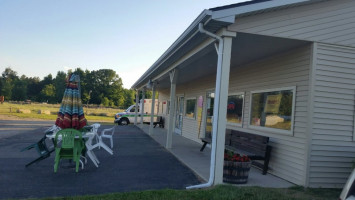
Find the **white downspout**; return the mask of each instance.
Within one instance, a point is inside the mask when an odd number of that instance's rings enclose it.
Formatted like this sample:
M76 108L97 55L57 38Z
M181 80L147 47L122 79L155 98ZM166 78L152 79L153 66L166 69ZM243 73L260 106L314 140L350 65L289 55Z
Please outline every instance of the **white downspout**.
M199 31L208 35L209 36L218 40L218 50L217 71L216 82L215 97L214 108L213 112L214 114L213 120L212 139L211 145L212 145L211 153L210 170L210 175L209 180L207 183L186 187L186 189L195 189L208 187L212 186L214 179L215 174L216 156L216 152L217 130L218 108L219 103L220 89L221 81L221 77L223 50L224 46L222 37L219 36L205 30L202 23L200 23L199 26Z

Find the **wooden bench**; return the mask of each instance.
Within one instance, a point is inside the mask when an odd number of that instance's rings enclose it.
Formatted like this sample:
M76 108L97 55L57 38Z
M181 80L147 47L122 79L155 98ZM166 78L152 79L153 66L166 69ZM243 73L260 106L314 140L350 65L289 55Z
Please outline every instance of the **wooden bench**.
M226 129L225 149L242 155L246 155L252 160L254 165L262 169L262 173L263 175L267 174L268 166L270 158L272 147L268 145L269 137L262 136L243 132L234 130ZM201 138L203 145L199 151L203 151L206 145L211 143L211 137L207 137L205 138ZM263 164L259 162L255 162L255 160L264 160Z

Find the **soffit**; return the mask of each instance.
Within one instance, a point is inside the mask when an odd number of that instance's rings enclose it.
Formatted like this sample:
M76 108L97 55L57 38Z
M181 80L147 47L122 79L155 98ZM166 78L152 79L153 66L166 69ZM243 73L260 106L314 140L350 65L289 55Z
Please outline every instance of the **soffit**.
M307 45L310 43L305 41L273 37L242 33L238 33L236 38L233 38L231 62L231 68L235 68L242 67L248 64L297 48L301 46ZM178 66L179 72L177 80L177 88L180 85L189 83L194 84L199 84L195 80L200 80L204 77L216 76L217 67L217 54L213 43L194 55ZM170 80L168 75L160 77L157 87L160 89L170 88Z

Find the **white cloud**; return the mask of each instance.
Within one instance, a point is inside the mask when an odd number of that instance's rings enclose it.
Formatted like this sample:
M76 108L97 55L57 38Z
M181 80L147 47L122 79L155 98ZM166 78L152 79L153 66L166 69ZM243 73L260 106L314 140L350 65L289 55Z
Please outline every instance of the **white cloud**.
M122 78L123 86L125 88L130 89L133 84L139 79L148 68L146 67L132 67L130 70L118 71L118 75Z
M69 70L73 70L73 68L72 67L64 66L64 71L67 72Z

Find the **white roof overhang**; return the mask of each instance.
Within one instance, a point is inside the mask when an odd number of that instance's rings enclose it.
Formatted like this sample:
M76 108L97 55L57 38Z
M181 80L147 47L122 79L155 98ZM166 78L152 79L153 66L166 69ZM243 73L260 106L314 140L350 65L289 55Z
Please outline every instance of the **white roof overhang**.
M236 7L213 11L212 19L217 20L221 20L234 22L235 18L245 16L258 14L260 13L273 11L297 6L302 5L319 2L320 1L325 1L323 0L271 0L273 1L268 1L252 4L246 5L241 8L242 7Z
M317 2L327 0L275 0L271 1L268 1L251 4L240 7L236 7L217 9L213 11L213 9L209 10L204 10L192 23L180 36L164 53L132 86L133 89L138 89L142 88L147 84L149 80L154 78L167 69L185 55L204 41L209 38L206 34L201 34L198 30L198 24L203 23L206 30L214 33L234 23L236 18L260 13L273 11Z

